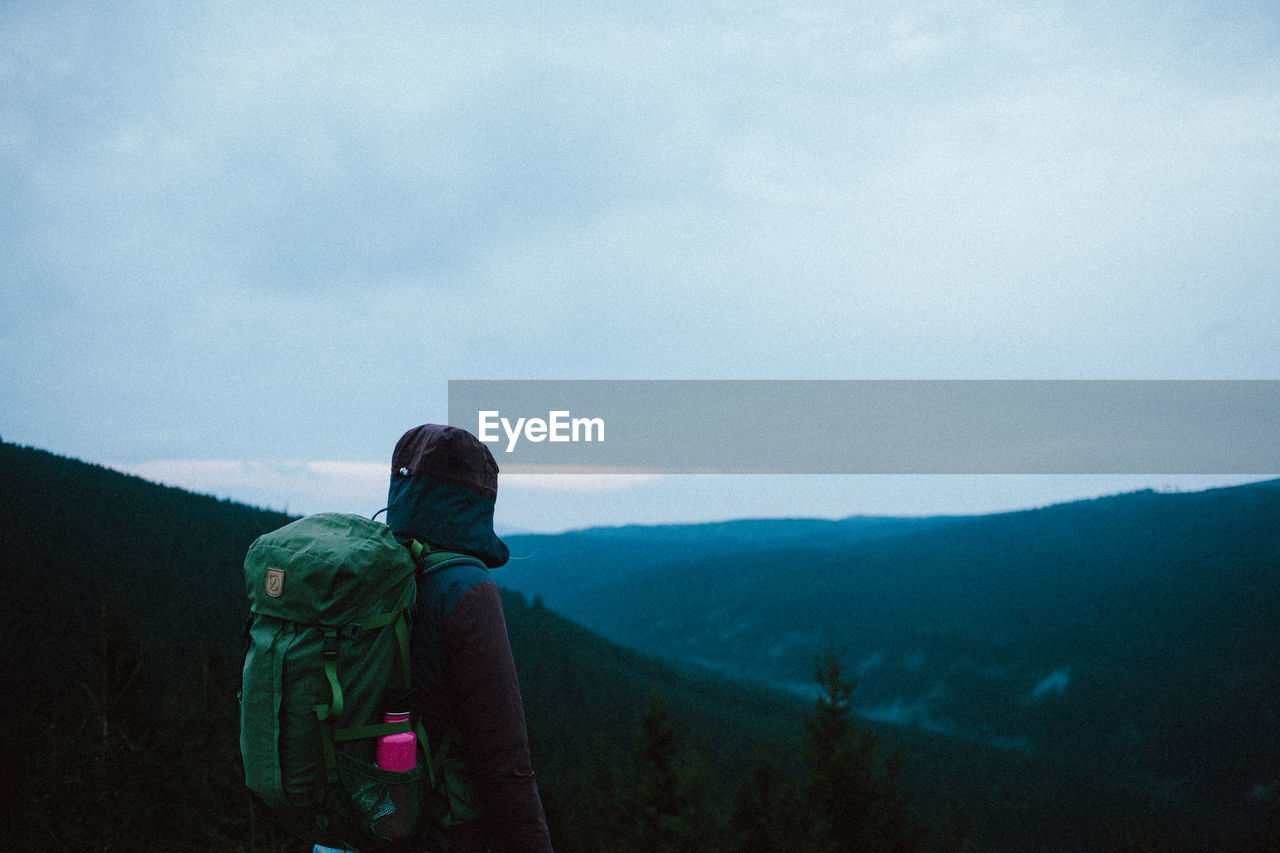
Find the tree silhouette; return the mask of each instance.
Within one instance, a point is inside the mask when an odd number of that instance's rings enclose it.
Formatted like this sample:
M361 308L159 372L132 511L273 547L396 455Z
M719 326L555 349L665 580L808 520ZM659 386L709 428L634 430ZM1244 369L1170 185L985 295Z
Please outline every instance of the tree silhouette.
M756 759L739 785L734 797L730 819L732 849L741 853L793 853L804 838L808 823L801 811L799 793L795 785L771 753L762 746L757 751Z
M852 721L852 699L857 680L844 678L839 657L831 643L818 659L815 677L821 692L813 709L803 722L802 757L808 773L804 787L804 797L810 819L815 851L903 851L917 849L920 839L907 820L905 798L898 786L902 755L885 758L879 738L872 732L855 727Z
M170 813L157 798L145 795L164 774L155 757L156 734L141 686L143 666L135 630L120 604L110 597L102 603L91 652L78 661L68 661L76 689L66 708L58 708L42 720L42 727L32 732L35 745L27 760L28 778L23 794L29 849L64 850L106 850L134 848L141 839L156 838L172 827Z
M714 782L705 764L685 752L685 735L674 722L662 693L656 687L642 716L641 731L632 756L631 773L624 783L620 804L622 821L615 849L621 851L672 851L710 850L721 835L713 804Z

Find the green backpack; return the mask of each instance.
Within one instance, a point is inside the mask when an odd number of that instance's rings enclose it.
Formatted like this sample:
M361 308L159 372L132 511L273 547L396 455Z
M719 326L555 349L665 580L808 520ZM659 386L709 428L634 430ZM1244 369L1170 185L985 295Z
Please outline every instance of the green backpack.
M387 526L357 515L326 513L303 518L256 539L245 558L246 585L251 609L241 695L241 749L247 786L283 827L306 840L332 847L373 851L394 841L429 836L433 830L472 818L479 812L457 760L447 755L449 737L433 755L419 721L383 722L389 696L407 697L410 689L409 635L418 573L462 562L484 565L473 557L444 552L425 552L415 541L413 551L398 543ZM416 732L419 760L411 770L386 770L375 765L377 742L382 735Z

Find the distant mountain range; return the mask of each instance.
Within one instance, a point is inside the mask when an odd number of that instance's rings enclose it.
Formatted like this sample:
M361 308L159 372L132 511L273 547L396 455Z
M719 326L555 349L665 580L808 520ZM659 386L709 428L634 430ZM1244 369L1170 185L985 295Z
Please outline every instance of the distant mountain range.
M1193 493L1138 492L1017 512L970 517L761 520L702 525L593 529L553 536L515 536L508 540L515 558L498 576L503 584L538 596L558 610L612 639L638 649L790 689L808 690L816 655L831 641L856 671L858 708L866 719L901 724L963 742L1071 763L1089 774L1126 774L1169 802L1232 813L1280 796L1280 480Z
M837 521L800 518L758 519L676 525L634 525L592 528L556 534L510 534L503 537L512 549L512 561L495 576L504 584L541 597L549 606L558 607L586 591L604 586L610 582L667 564L693 562L705 558L821 543L827 547L889 537L909 532L928 530L967 520L965 516L901 517L857 516Z
M727 780L744 772L758 742L769 742L791 766L817 655L831 642L859 681L854 699L862 718L907 755L904 780L916 809L928 822L964 824L978 850L1085 849L1151 825L1178 850L1230 847L1280 802L1280 482L1182 494L1134 493L1014 513L960 517L743 520L713 524L620 527L507 538L514 559L493 575L508 591L505 602L539 768L553 804L581 778L602 740L625 752L655 685ZM117 602L146 657L149 689L177 699L193 662L209 652L235 660L246 605L240 565L252 538L285 522L283 515L184 492L34 449L0 443L1 591L10 606L0 668L12 699L0 713L0 761L15 769L31 759L31 709L51 708L74 721L84 714L82 680L97 655L96 625L103 602ZM16 803L22 772L7 776L0 798ZM234 702L234 678L218 689Z

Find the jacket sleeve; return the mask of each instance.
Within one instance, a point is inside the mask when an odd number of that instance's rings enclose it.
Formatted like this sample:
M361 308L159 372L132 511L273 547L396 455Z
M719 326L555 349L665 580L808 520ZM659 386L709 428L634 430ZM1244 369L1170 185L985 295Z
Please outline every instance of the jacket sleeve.
M523 707L497 585L487 580L469 589L445 621L443 635L449 679L457 703L455 719L485 808L486 820L493 828L498 849L507 853L548 853L552 850L544 814L531 765Z

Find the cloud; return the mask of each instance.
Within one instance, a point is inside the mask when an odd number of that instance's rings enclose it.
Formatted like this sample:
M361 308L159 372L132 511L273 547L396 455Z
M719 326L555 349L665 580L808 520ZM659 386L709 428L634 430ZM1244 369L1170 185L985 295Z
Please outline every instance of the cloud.
M1167 4L1059 6L862 3L524 6L490 1L429 8L378 1L351 5L194 3L0 4L0 191L9 202L0 232L6 430L39 445L96 459L379 458L402 428L436 416L446 378L1269 378L1280 369L1275 329L1280 123L1275 16L1249 8L1168 10Z
M956 723L949 719L937 717L930 706L934 703L945 699L949 692L944 682L937 682L926 694L912 701L898 699L870 708L857 710L860 715L870 720L917 727L931 732L950 735L956 735L958 731Z
M580 474L564 473L548 474L526 473L507 473L505 469L500 476L500 488L504 490L573 492L584 493L610 492L634 488L661 480L663 475L618 473L614 474L586 473Z
M934 733L953 735L957 733L956 723L948 719L935 717L929 707L927 698L909 702L900 699L868 709L860 709L858 713L869 720L916 727Z
M297 514L327 511L342 511L368 515L385 506L389 477L389 466L383 463L321 461L305 462L271 462L232 460L150 460L131 464L117 464L108 466L155 482L197 492Z
M1071 681L1071 667L1065 666L1054 671L1042 679L1035 685L1030 694L1030 700L1036 701L1052 695L1064 695Z
M297 514L327 511L352 512L369 516L386 505L389 474L388 463L333 461L267 461L191 459L161 459L108 466L151 481L199 493ZM500 509L505 514L510 504L546 493L587 496L630 489L661 480L659 476L622 474L509 474L504 471L500 476Z
M874 670L882 666L886 660L886 654L882 651L875 651L868 655L857 664L855 668L855 674L861 677Z

